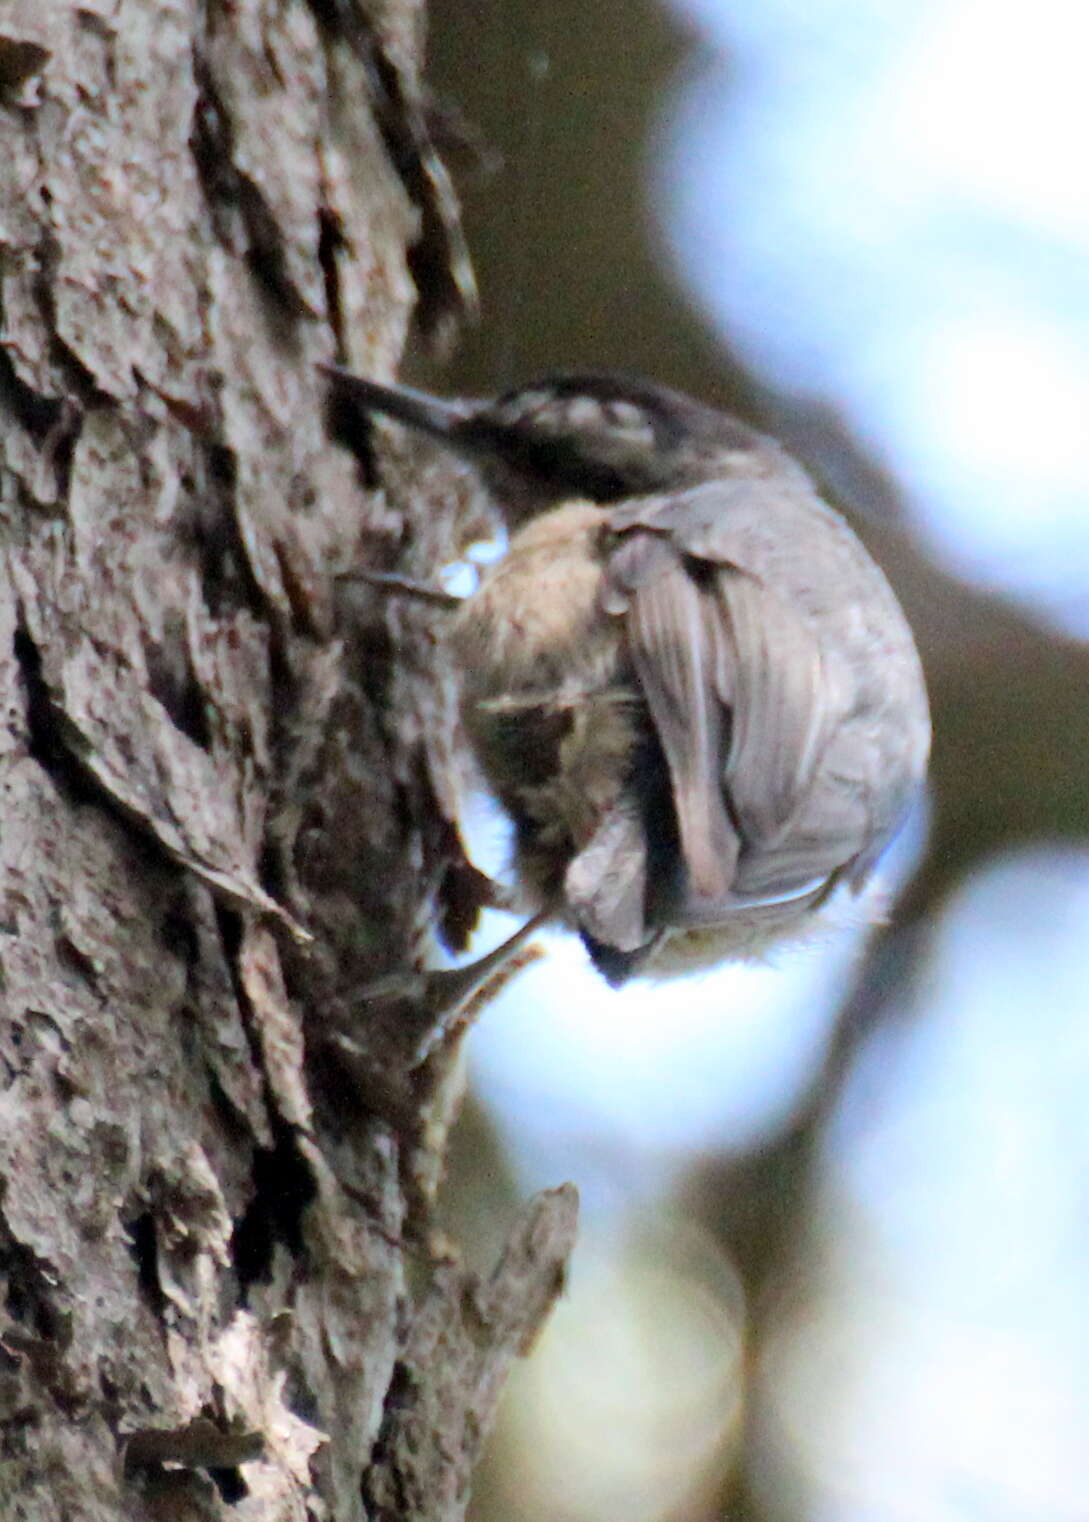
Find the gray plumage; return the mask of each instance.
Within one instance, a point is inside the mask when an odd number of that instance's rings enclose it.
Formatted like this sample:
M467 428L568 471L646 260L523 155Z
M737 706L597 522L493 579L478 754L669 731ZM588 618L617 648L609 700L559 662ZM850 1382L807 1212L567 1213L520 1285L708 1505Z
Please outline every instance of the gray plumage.
M922 674L911 633L886 579L843 519L820 499L805 473L773 442L724 414L647 382L601 375L544 381L492 403L446 403L332 372L348 398L425 429L476 463L513 528L508 554L455 615L451 635L464 676L463 719L485 775L516 823L518 872L531 908L550 906L580 932L599 968L615 983L636 971L666 973L751 953L804 929L840 882L860 888L923 782L929 745L929 716Z

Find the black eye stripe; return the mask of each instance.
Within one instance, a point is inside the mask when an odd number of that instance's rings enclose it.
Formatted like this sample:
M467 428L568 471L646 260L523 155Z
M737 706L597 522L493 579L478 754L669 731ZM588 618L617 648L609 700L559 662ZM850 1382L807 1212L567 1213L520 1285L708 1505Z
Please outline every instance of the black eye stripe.
M487 418L479 417L464 426L463 437L475 448L485 447L508 466L538 483L553 486L558 492L577 494L601 502L616 501L630 494L633 486L631 469L622 471L588 453L578 439L534 427L532 422L518 426L504 425L492 426Z

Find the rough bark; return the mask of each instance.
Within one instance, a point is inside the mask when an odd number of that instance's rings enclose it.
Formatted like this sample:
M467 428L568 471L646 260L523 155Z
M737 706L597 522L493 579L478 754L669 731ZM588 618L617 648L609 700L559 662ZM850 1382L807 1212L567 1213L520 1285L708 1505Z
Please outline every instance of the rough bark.
M431 613L336 589L336 572L361 562L430 574L473 526L478 504L409 459L384 456L380 489L371 452L334 441L313 362L336 355L378 375L393 371L412 313L434 330L471 294L448 185L427 144L418 73L419 19L405 0L355 10L353 0L33 0L0 16L0 451L0 1512L25 1519L458 1517L509 1358L528 1344L558 1291L573 1232L574 1192L562 1189L533 1203L486 1286L432 1252L426 1216L458 1087L455 1052L411 1070L412 1005L361 1000L366 983L421 958L430 923L462 938L478 903L453 822L457 764L450 680Z

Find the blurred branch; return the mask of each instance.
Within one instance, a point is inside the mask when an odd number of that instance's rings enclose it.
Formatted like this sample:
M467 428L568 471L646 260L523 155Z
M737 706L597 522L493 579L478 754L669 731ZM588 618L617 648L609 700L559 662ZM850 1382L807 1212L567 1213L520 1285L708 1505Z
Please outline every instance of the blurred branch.
M566 1262L574 1244L578 1203L576 1189L568 1185L538 1195L525 1210L488 1281L481 1285L449 1263L438 1267L431 1287L421 1301L394 1373L395 1397L387 1402L385 1419L365 1481L368 1515L381 1522L410 1517L416 1522L446 1522L463 1517L471 1476L513 1358L527 1353L565 1283Z

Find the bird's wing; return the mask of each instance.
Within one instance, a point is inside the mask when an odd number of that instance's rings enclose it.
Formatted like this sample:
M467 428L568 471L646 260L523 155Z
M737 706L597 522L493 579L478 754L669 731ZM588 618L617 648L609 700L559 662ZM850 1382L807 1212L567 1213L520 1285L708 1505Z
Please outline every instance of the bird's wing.
M695 923L746 905L806 895L854 853L858 821L853 819L845 841L841 820L830 821L831 829L792 829L810 792L834 716L818 635L809 616L770 578L750 529L768 509L775 483L729 481L623 504L609 518L617 538L606 568L605 607L623 616L631 657L669 768L689 891L683 915Z
M569 863L564 880L564 898L596 963L609 982L620 983L645 954L654 934L646 922L647 876L647 842L642 817L628 800L620 799L606 813L588 842Z
M728 730L728 715L718 693L719 684L732 679L732 664L716 615L716 600L689 573L666 539L636 533L619 546L608 567L614 586L626 584L626 636L631 658L668 766L689 894L701 903L724 902L734 881L741 843L727 807L720 775Z

